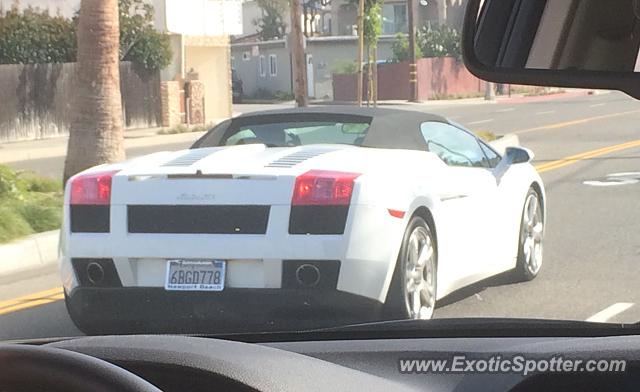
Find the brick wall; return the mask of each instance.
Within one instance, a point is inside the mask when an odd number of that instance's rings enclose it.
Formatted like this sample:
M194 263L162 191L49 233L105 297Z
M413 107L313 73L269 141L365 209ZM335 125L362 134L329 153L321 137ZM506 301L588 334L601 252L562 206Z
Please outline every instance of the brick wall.
M417 60L418 84L418 99L423 101L457 95L475 94L484 92L484 82L472 75L464 66L462 61L449 57L442 58L429 58ZM378 66L378 100L408 100L410 94L408 76L409 78L409 67L407 62L399 63L383 64ZM334 101L345 101L350 102L355 101L357 75L341 75L333 74L333 87ZM366 97L367 84L365 81L363 96Z

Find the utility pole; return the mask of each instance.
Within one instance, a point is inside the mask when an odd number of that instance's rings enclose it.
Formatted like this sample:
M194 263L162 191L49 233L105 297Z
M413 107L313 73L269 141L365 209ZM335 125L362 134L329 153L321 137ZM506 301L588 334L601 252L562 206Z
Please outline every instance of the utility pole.
M358 106L362 106L363 77L363 66L362 68L364 53L364 20L365 0L359 0L357 20L358 42L358 46L357 65L358 69L357 74L357 90L356 95Z
M306 57L304 47L304 36L302 28L302 7L301 0L291 0L291 27L290 40L293 71L294 83L294 94L297 106L302 107L308 106L307 79L306 70L307 72L306 61Z
M377 61L378 57L377 50L377 44L376 46L372 48L373 58L373 88L372 86L373 94L373 101L374 107L378 107L378 70Z
M416 35L417 34L415 21L416 9L416 0L408 0L408 11L409 57L409 73L410 93L409 100L412 102L418 102L417 76Z
M493 101L496 99L495 94L495 84L490 82L486 82L485 85L485 100L488 101Z

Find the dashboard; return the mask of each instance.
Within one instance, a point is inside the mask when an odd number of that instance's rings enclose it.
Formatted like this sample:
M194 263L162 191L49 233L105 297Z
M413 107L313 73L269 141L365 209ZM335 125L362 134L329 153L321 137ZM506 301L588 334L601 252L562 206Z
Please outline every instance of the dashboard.
M46 343L44 346L77 352L101 359L126 369L164 391L434 391L518 390L566 391L635 390L640 383L640 336L592 337L464 338L433 338L295 341L251 343L206 338L156 335L142 336L87 337ZM499 373L490 371L469 373L424 372L402 373L400 369L401 360L445 358L462 355L468 358L486 358L497 353L504 357L520 355L529 359L547 359L561 354L565 358L598 359L624 359L628 361L625 372L599 373L577 372L570 373L546 372L525 375L515 372Z

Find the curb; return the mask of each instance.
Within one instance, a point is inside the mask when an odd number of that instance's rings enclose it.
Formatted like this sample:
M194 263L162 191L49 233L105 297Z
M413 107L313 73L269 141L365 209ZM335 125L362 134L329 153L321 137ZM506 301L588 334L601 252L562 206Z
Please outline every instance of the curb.
M489 145L495 149L500 155L504 155L507 147L519 147L521 146L519 138L516 134L506 134L493 141L489 142Z
M18 275L38 275L41 270L44 274L56 268L59 262L58 258L59 230L36 234L17 241L2 245L0 245L0 279L11 277Z

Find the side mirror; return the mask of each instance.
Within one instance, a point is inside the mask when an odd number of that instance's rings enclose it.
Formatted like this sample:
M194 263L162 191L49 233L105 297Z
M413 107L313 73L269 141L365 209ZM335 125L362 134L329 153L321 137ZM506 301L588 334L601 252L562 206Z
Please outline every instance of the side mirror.
M494 174L496 178L496 183L500 183L504 175L512 165L514 165L526 163L530 163L535 157L534 153L530 150L525 148L519 147L507 147L504 154L503 158L494 170Z
M570 0L526 1L469 0L463 28L463 55L467 68L479 78L498 83L620 90L640 99L640 0Z
M507 147L505 151L505 155L503 159L505 160L507 164L512 165L532 162L534 155L532 151L525 148L517 147Z

